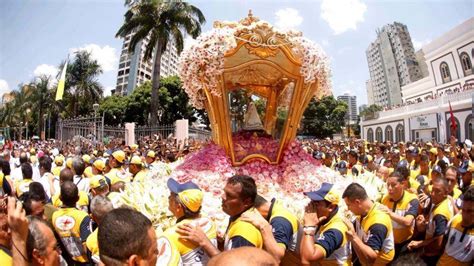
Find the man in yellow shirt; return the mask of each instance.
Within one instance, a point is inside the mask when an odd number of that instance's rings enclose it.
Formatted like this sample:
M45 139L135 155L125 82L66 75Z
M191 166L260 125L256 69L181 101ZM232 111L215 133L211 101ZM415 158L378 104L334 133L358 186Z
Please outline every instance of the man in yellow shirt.
M135 155L131 158L129 166L129 169L128 169L132 176L132 180L135 182L143 182L146 178L148 174L148 170L145 168L143 163L140 157Z
M408 245L408 249L411 250L423 248L422 259L429 265L435 265L443 252L442 245L443 236L447 227L448 222L452 217L452 209L449 205L448 194L448 182L443 178L437 178L432 180L431 201L427 209L429 212L427 216L419 215L416 219L416 227L419 232L425 232L425 236L424 240L412 240Z
M94 221L99 226L102 221L104 216L114 208L111 202L107 197L99 195L94 197L91 202L90 209L91 207L91 216ZM92 253L92 259L94 263L98 264L100 260L99 253L98 238L97 240L98 232L98 227L87 237L86 243L87 249Z
M285 254L286 251L295 252L299 253L299 240L302 234L301 227L296 216L285 208L282 203L274 198L270 202L258 194L254 204L256 211L252 212L248 212L242 215L240 219L251 223L258 228L262 234L264 245L264 249L274 256L275 259L280 263Z
M177 219L177 223L173 226L165 231L162 236L158 239L158 246L159 250L163 250L163 255L158 258L158 265L206 265L213 252L207 253L205 249L196 242L192 243L181 237L179 228L200 227L204 234L202 238L212 243L213 249L217 249L217 236L216 227L213 221L206 217L201 216L200 212L203 198L203 193L197 185L191 181L181 184L170 178L166 184L170 190L169 203L169 209Z
M63 204L60 209L53 213L53 226L60 239L65 247L66 253L74 262L84 263L88 263L89 259L86 247L86 239L91 234L90 219L89 214L76 208L76 204L79 199L79 192L77 187L73 182L67 181L63 183L62 182L60 191L61 195L60 198Z
M459 266L464 265L466 266L474 264L474 187L472 186L463 194L462 212L458 214L449 222L447 231L444 237L444 241L445 245L444 252L437 265L448 265Z
M301 258L303 265L308 265L312 262L316 262L319 265L351 265L351 257L350 244L346 236L346 233L348 229L343 220L343 215L339 214L338 205L340 198L339 194L333 189L333 185L328 183L323 183L319 190L305 193L311 200L304 214L304 235L300 245Z
M402 248L408 244L413 234L414 230L415 219L418 215L419 202L417 196L405 190L404 188L408 182L407 178L397 171L396 171L391 174L387 180L387 186L388 194L384 196L381 202L384 205L380 205L380 209L388 214L391 219L393 228L395 245L395 258L399 256Z
M394 246L394 242L391 219L389 215L379 209L379 204L369 199L364 187L356 183L352 183L347 187L342 196L344 199L348 208L353 214L357 215L355 222L355 230L351 223L346 223L350 228L346 233L347 238L351 243L357 257L362 265L386 265L392 261L395 253Z

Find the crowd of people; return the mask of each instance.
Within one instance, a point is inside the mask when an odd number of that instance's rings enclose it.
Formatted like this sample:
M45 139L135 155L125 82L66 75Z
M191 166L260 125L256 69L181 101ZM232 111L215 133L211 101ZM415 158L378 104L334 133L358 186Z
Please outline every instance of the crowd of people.
M115 204L121 192L129 182L141 182L162 164L170 164L205 145L199 142L149 139L128 147L124 142L112 142L105 146L93 146L74 143L46 142L8 142L0 148L0 191L2 195L0 217L0 265L271 265L285 264L353 265L471 265L474 261L474 187L472 181L474 149L470 140L460 142L451 136L450 143L444 144L433 142L369 143L363 140L338 141L334 140L305 140L300 143L321 165L339 172L343 178L372 174L384 188L384 193L377 199L370 198L366 187L354 182L342 192L336 190L334 184L324 183L316 190L303 193L310 201L301 220L281 203L286 199L266 199L257 194L257 186L252 176L236 175L227 179L222 198L222 210L230 217L225 235L218 235L214 221L200 213L204 198L202 189L194 182L179 183L171 178L167 181L169 210L176 219L176 223L162 234L157 235L149 219L136 210ZM355 218L350 219L340 210L343 203Z
M386 111L391 110L410 105L414 104L428 101L443 97L445 95L449 95L458 93L473 89L473 84L467 83L463 86L457 86L453 89L449 88L444 90L445 91L439 91L437 92L433 95L428 95L423 97L423 98L419 97L415 99L411 100L409 100L400 104L389 106L384 107L384 111Z

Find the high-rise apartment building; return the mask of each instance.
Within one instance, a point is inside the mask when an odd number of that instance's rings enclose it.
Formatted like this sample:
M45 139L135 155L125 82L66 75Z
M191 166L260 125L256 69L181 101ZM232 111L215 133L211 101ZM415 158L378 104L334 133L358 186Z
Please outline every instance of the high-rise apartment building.
M372 87L372 83L370 79L366 81L366 86L367 98L368 106L375 104L374 100L374 96L373 94L374 92Z
M130 34L125 37L122 48L119 64L119 66L116 87L112 94L121 95L126 95L131 94L135 87L147 81L151 80L152 77L154 52L150 60L144 60L145 50L149 40L149 36L137 44L133 53L129 53L128 51L132 34ZM178 61L178 54L173 40L169 41L166 51L162 54L161 63L160 76L164 77L172 75L177 75L178 71L177 67Z
M372 90L373 100L375 104L383 106L391 106L401 104L402 100L401 87L422 78L423 76L416 58L412 42L406 25L396 22L386 25L381 29L377 30L377 39L370 44L366 52L370 75L370 89Z
M346 93L343 95L341 95L337 97L337 100L341 100L345 102L348 106L348 111L346 117L346 119L348 119L348 117L352 124L353 123L356 121L357 121L357 101L356 96L351 96L350 94Z

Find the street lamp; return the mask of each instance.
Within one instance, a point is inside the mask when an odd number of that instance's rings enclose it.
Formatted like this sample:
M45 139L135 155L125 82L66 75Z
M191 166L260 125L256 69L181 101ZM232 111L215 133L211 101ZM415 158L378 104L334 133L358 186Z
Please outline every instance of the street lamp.
M20 122L20 134L19 139L21 143L22 137L22 132L23 122Z
M97 113L99 110L99 105L98 103L94 103L93 105L94 115L94 147L98 146L97 145L97 137L98 133L97 120Z
M46 138L46 120L48 115L45 113L43 116L43 123L44 121L43 128L43 140L47 139Z
M93 106L94 114L94 118L95 118L97 113L99 109L99 104L98 103L94 103Z

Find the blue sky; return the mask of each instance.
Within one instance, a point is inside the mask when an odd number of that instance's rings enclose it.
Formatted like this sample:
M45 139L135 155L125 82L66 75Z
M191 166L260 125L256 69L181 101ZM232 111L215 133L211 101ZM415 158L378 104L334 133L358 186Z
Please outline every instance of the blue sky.
M207 20L202 31L210 30L215 20L227 20L236 21L246 16L250 8L254 15L277 26L296 29L302 31L304 36L320 44L331 59L333 91L335 96L348 92L357 96L358 105L366 103L365 82L369 76L365 52L366 48L376 37L375 30L388 23L397 21L407 25L415 48L419 48L471 17L474 12L473 1L455 0L421 1L407 0L395 1L334 0L312 1L222 1L190 1L202 10ZM107 91L115 86L119 54L123 42L115 37L115 33L122 23L125 9L123 0L50 0L37 1L31 0L0 0L0 95L34 79L35 75L46 73L55 76L60 62L66 58L67 54L80 49L89 49L105 70L99 80Z

